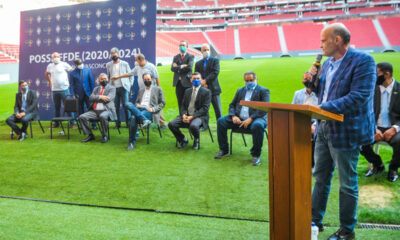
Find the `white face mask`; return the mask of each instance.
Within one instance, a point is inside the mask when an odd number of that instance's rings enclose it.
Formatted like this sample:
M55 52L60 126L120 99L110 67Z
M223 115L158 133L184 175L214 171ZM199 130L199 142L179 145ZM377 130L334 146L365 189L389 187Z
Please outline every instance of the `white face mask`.
M81 64L76 67L81 70L82 70L84 66L82 65L84 64Z
M202 53L204 58L206 58L210 56L210 51L205 51Z
M59 58L54 58L53 61L53 63L57 64L60 63L61 59Z

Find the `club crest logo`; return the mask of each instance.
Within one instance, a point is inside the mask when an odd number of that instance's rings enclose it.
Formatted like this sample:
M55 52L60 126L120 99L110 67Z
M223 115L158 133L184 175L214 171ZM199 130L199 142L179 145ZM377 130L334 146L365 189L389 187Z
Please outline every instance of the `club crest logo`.
M143 13L146 11L147 7L145 3L144 2L141 6L141 9Z
M127 8L124 10L129 13L131 15L133 15L136 9L134 8L136 7L131 6L133 7Z
M95 15L96 13L96 15L99 19L102 14L101 10L99 9L97 9Z
M39 48L42 42L41 39L38 38L36 41L36 44Z
M144 16L141 18L141 24L144 26L146 24L147 20Z
M119 6L117 10L117 12L120 14L118 15L122 15L124 11L123 7L121 6Z

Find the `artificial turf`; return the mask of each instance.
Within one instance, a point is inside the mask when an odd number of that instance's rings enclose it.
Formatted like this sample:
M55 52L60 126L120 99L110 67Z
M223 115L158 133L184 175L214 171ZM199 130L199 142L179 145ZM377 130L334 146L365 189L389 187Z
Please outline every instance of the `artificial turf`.
M121 135L111 129L111 142L102 144L98 141L85 144L79 143L83 136L73 129L69 142L64 135L50 140L47 121L45 135L40 132L38 125L34 124L34 138L20 142L10 139L10 131L3 121L12 113L17 84L0 85L0 161L0 195L9 195L63 201L124 207L149 208L165 211L176 211L200 214L268 220L268 179L267 140L264 145L261 166L253 167L250 163L249 147L245 148L240 137L235 133L233 155L223 160L214 160L213 156L218 150L218 143L212 143L206 131L201 134L201 148L197 153L189 148L179 150L175 148L175 141L168 129L164 130L162 139L154 128L151 132L150 144L146 145L144 136L138 139L137 148L132 152L125 152L128 136L127 128L123 128ZM1 211L0 233L5 232L10 236L33 238L50 238L65 239L82 234L83 238L94 238L107 235L118 228L122 233L116 237L122 239L143 234L143 239L150 239L152 233L165 239L259 239L268 237L268 224L251 222L244 224L229 223L219 220L200 219L193 225L189 217L158 217L148 213L144 214L103 211L76 208L75 213L65 219L74 223L65 230L57 230L63 221L62 213L59 218L55 212L61 211L67 215L69 207L63 206L56 207L23 201L1 200L1 207L6 211ZM312 57L285 58L221 61L220 79L223 113L227 114L228 106L237 88L243 86L243 72L253 70L258 74L259 83L271 90L271 102L290 103L295 90L302 88L301 77L313 61ZM359 222L400 223L400 202L399 183L390 183L385 180L385 175L366 179L363 175L367 169L367 162L361 156L358 168L360 187L376 184L384 186L392 195L392 199L382 208L360 202L358 214ZM177 116L177 105L169 66L158 67L167 103L164 111L168 121ZM325 222L331 226L338 226L338 180L335 174ZM399 69L400 55L396 53L374 54L376 61L390 61L396 66L394 76L400 79ZM35 228L32 220L24 214L34 214L38 220L49 217L46 223ZM381 152L386 164L390 161L391 149L383 146ZM214 111L210 107L211 129L216 140L216 129ZM400 236L400 232L381 231L387 240L393 235ZM144 225L143 231L129 228L131 222ZM366 231L363 239L375 239L372 231ZM101 218L109 220L95 224ZM98 229L109 223L111 227ZM199 237L183 237L192 235L190 231ZM247 142L251 144L251 138L247 136ZM152 218L161 225L153 224ZM16 224L13 229L6 227ZM222 229L215 230L214 225Z

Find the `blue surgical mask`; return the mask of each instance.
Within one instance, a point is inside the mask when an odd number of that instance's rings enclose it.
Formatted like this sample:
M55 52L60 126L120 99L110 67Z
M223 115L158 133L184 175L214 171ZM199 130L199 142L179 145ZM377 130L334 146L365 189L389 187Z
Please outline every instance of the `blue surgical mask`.
M256 84L255 82L246 82L245 84L247 89L250 90L254 88Z
M29 87L27 86L23 87L22 86L21 91L22 93L26 93L28 91Z
M201 80L199 79L193 79L192 81L192 85L195 87L197 87L201 85Z
M184 46L180 46L180 48L179 48L181 53L185 53L186 51L186 47Z

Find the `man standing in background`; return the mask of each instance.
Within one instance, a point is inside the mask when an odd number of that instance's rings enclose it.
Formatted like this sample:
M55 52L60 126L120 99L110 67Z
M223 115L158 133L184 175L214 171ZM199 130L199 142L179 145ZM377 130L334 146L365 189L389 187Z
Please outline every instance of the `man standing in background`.
M172 65L171 66L171 71L174 72L173 85L176 89L176 93L178 104L179 111L181 111L183 98L185 93L185 90L192 87L191 81L192 71L194 60L194 55L187 53L188 43L186 40L180 40L179 47L180 53L174 56Z

